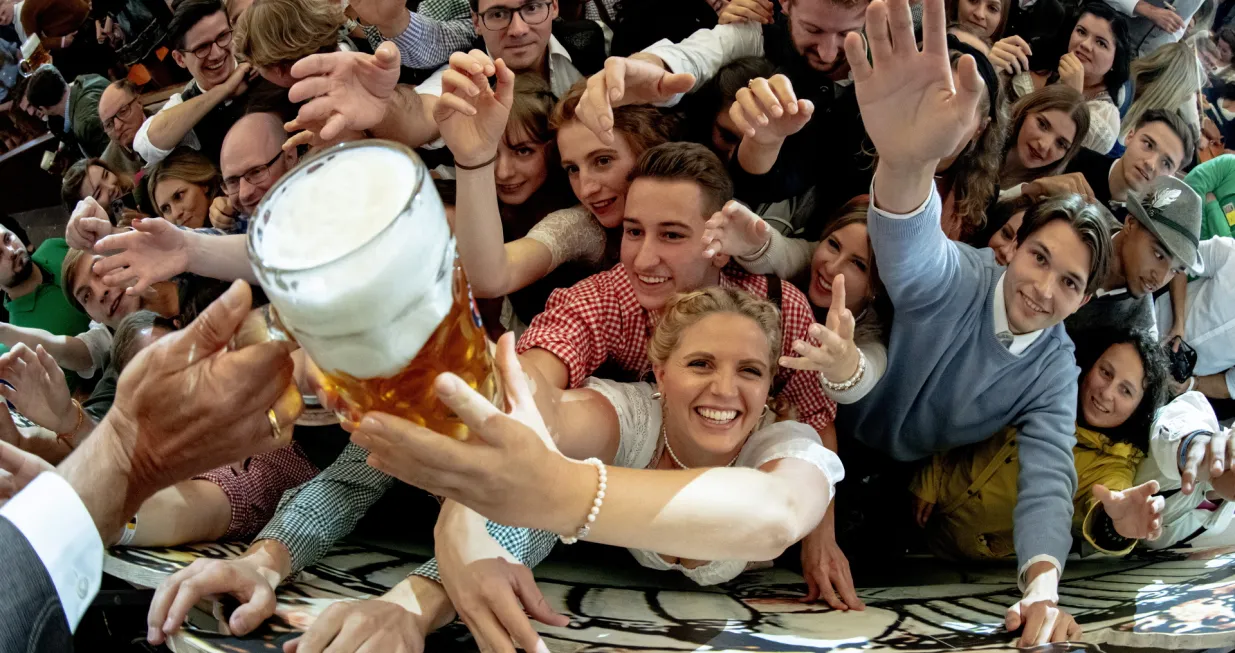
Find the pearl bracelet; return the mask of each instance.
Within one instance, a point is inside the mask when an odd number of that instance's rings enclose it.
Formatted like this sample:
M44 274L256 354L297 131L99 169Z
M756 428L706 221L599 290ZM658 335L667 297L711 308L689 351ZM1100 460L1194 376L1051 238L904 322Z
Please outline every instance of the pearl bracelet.
M561 542L568 545L576 543L580 539L586 538L590 531L590 527L595 521L603 504L607 487L607 470L605 464L597 458L591 457L582 462L596 466L598 473L598 482L597 491L590 510L583 525L577 530L574 536L559 536Z
M860 348L858 350L859 360L857 369L853 375L846 381L839 383L831 382L821 371L819 375L821 385L824 390L832 392L843 392L849 390L858 384L864 376L867 365L867 361Z

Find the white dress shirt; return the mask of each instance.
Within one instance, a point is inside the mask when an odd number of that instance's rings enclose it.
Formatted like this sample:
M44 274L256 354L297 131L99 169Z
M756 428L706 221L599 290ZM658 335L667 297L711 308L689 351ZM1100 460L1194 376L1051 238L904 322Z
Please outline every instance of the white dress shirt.
M75 630L101 585L104 546L91 516L69 483L56 473L45 471L0 509L0 516L9 520L25 537L44 565L54 585L71 631Z
M1184 340L1197 351L1197 360L1194 372L1198 377L1224 373L1228 392L1235 397L1235 239L1228 237L1214 237L1199 244L1198 251L1204 266L1202 274L1187 284L1186 318ZM1156 309L1159 333L1167 333L1174 325L1169 293L1158 297Z

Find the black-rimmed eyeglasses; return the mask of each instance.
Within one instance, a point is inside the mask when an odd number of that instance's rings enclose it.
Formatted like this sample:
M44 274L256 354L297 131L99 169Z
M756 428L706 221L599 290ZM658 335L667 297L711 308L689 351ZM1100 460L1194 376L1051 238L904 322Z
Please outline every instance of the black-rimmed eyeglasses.
M211 47L217 45L220 49L225 51L232 41L233 35L233 31L229 29L219 34L214 40L189 50L181 50L181 52L190 53L198 59L203 59L207 58L211 51Z
M487 29L495 31L505 29L511 24L514 14L518 13L524 22L530 25L540 24L547 20L550 14L550 3L537 1L524 4L516 8L506 7L494 7L481 14L481 22Z
M269 162L252 168L241 175L224 178L222 184L225 192L231 194L238 192L241 178L242 179L252 185L257 185L265 182L269 179L270 169L274 164L282 158L284 153L281 149Z

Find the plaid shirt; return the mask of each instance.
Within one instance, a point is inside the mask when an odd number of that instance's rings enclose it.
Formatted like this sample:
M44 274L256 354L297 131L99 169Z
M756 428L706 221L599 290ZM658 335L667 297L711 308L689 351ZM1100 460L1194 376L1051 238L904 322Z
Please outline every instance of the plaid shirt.
M369 466L366 462L368 451L350 442L329 467L304 484L287 490L282 496L277 511L255 539L279 541L290 553L292 575L323 558L337 541L349 534L364 515L397 480ZM548 555L557 539L554 533L504 526L488 521L487 527L491 535L526 566L533 567ZM436 560L432 559L412 572L441 582Z
M290 446L249 458L240 465L229 465L217 468L197 477L211 482L220 487L229 501L231 512L230 526L221 540L249 538L258 532L273 516L284 492L309 481L319 473L317 467L311 463L297 442Z
M654 326L653 316L640 305L623 265L618 265L611 270L593 275L569 288L553 290L542 313L535 318L518 342L517 350L521 354L533 348L541 348L557 356L568 368L570 388L582 387L585 379L606 363L612 362L625 371L642 375L651 370L647 355L647 344ZM782 395L798 410L798 421L809 424L820 432L834 420L837 405L823 393L814 373L800 373L782 367L776 379L783 386ZM792 343L798 339L818 344L807 332L814 320L812 309L805 295L788 283L782 285L782 351L785 356L793 356ZM720 286L738 288L760 297L767 297L768 283L765 277L748 273L733 264L721 271Z
M470 18L470 6L467 0L424 0L416 12L410 12L410 20L407 28L390 40L399 48L402 66L418 69L433 69L446 64L452 52L469 50L477 37Z

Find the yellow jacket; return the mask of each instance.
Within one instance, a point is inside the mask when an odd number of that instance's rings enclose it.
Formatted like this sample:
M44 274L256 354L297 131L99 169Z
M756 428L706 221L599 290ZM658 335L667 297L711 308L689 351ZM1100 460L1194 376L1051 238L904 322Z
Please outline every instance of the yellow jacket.
M937 455L916 474L910 488L919 499L935 505L926 529L928 545L935 554L945 558L985 560L1014 557L1013 534L1013 513L1017 500L1018 456L1015 427L1008 427L986 441ZM1131 444L1113 442L1104 435L1078 426L1073 451L1079 483L1074 499L1073 532L1093 544L1089 529L1093 509L1097 503L1090 489L1097 483L1114 490L1123 490L1132 486L1137 466L1145 454ZM1132 550L1134 543L1122 551L1099 551L1114 555L1124 555Z

